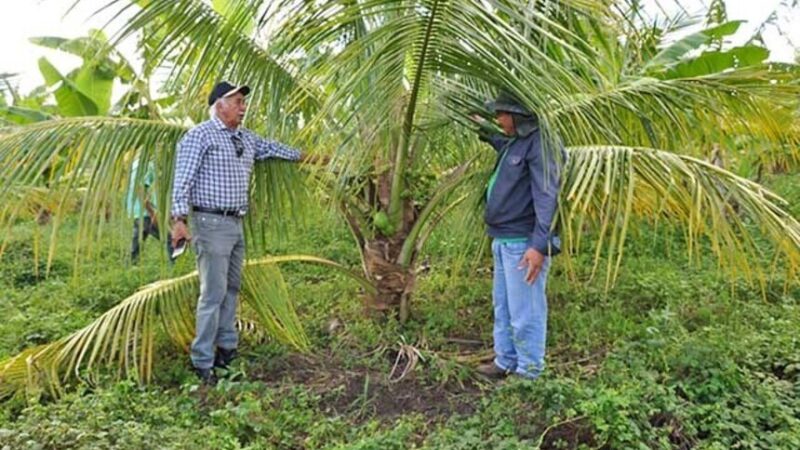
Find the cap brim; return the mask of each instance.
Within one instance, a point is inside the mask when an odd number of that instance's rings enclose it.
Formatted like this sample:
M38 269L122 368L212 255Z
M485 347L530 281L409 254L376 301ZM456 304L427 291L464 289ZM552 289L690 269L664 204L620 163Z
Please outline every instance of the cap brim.
M236 93L240 93L245 96L247 96L251 91L250 87L248 86L241 86L236 88L235 88L230 91L226 93L222 96L224 98L229 97L236 94Z
M527 116L533 115L528 111L521 107L517 105L513 105L502 102L490 101L485 104L487 108L494 113L503 112L511 113L516 114Z

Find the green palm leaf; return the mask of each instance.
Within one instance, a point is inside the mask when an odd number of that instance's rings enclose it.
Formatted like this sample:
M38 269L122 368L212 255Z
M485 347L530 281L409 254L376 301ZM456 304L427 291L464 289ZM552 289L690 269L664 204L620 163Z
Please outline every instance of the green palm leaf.
M184 352L194 336L194 305L199 294L197 271L177 278L158 281L145 286L84 328L53 343L29 349L0 363L0 399L27 390L31 396L46 388L53 397L59 395L65 383L72 379L82 379L91 381L100 368L107 368L115 372L147 383L151 379L157 331L161 331ZM300 255L287 255L247 261L244 266L242 290L240 296L242 306L248 309L257 323L268 335L300 351L307 351L309 344L302 325L289 298L286 285L276 264L288 262L302 262L325 265L350 277L360 283L368 292L375 289L370 283L337 263L317 257Z
M751 279L756 275L760 281L775 268L765 269L752 262L761 260L765 253L754 232L756 228L771 241L790 278L797 277L800 264L800 223L781 208L786 202L760 185L696 158L652 149L615 146L589 146L570 148L562 194L561 216L568 248L580 249L584 224L593 224L599 231L599 242L595 243L596 265L603 250L607 250L609 283L613 282L620 265L628 230L635 216L657 223L662 220L680 224L684 230L688 256L692 259L699 257L706 241L723 268Z
M800 264L800 222L784 210L785 201L762 186L697 158L649 148L617 146L585 146L567 148L568 157L564 168L558 214L563 244L567 258L579 252L591 252L594 256L594 276L605 259L606 288L610 288L617 276L630 230L645 222L654 225L670 223L683 230L689 261L698 260L706 248L713 253L722 268L732 275L763 283L769 274L783 268L789 279L798 279ZM436 202L461 204L458 208L440 208L439 213L453 212L454 217L447 233L457 248L473 248L485 233L482 218L484 190L492 164L485 157L474 163L471 171L461 175L460 186L445 195L454 180L446 179L437 189ZM766 267L759 262L771 256L775 265ZM764 238L768 239L774 254L763 245ZM586 244L587 236L592 236L591 244Z
M63 218L61 214L54 214L54 211L74 209L77 205L79 197L84 193L80 190L65 193L42 186L15 186L3 197L4 201L0 209L0 227L6 237L0 244L0 256L4 253L5 248L9 241L12 233L12 227L17 220L22 220L43 225L51 222L51 242L54 242ZM33 226L33 254L34 274L38 276L39 263L43 250L47 251L47 266L48 272L55 254L55 246L51 245L49 249L42 249L42 231L40 226Z
M108 211L118 211L122 206L121 195L127 189L132 160L138 156L143 162L154 161L160 175L171 172L164 169L172 166L175 146L186 129L181 126L163 122L133 119L95 118L78 118L42 122L18 129L0 138L0 194L4 198L24 186L43 186L61 195L51 213L62 217L72 210L73 202L67 201L80 193L80 219L79 242L86 245L76 254L91 254L93 238L107 226L105 219ZM8 207L3 209L0 218L0 228L5 229L19 214L18 208ZM170 186L171 174L168 179L159 178L162 189L161 200L167 197L165 187ZM24 205L24 198L20 198L16 205Z
M252 30L252 19L259 11L261 2L251 1L230 3L223 16L202 0L152 0L141 4L116 39L122 39L155 24L159 24L158 42L154 42L149 62L154 65L168 65L172 69L171 80L187 88L184 98L194 101L201 90L221 79L229 79L235 83L248 83L253 89L250 99L255 109L252 113L270 134L278 134L285 124L287 112L301 112L309 117L316 108L316 88L298 83L298 70L286 61L280 61L272 56L263 42L258 39L260 29ZM105 7L124 12L132 6L128 0L113 0ZM184 105L193 110L199 105Z
M76 257L91 255L96 237L102 235L108 227L107 217L116 217L122 213L122 197L129 187L132 161L138 157L141 166L153 162L156 182L155 187L161 217L169 217L176 145L188 128L182 125L150 120L94 117L46 121L15 129L12 133L0 137L0 197L8 199L0 210L0 229L7 230L40 192L23 186L36 186L48 189L50 210L54 216L64 217L80 204L78 242L83 245L76 248ZM297 165L271 161L255 165L251 201L252 210L247 227L249 237L262 237L269 231L284 232L303 215L302 205L308 203L304 179ZM144 180L144 171L138 171L134 185L140 185ZM12 237L5 234L3 243Z

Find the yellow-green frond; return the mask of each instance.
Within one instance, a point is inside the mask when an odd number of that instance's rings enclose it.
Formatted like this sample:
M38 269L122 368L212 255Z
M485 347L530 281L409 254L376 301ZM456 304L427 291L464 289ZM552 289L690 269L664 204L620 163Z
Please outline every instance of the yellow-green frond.
M0 363L0 398L27 391L31 396L46 389L50 395L57 396L65 382L74 379L91 380L98 369L105 368L146 383L151 379L155 347L156 333L163 332L178 348L187 349L194 335L194 307L199 294L197 271L177 278L155 282L142 288L84 328L55 342L27 350ZM302 262L324 265L347 275L369 290L375 290L369 282L337 263L317 257L301 255L287 255L247 261L244 267L241 294L242 305L254 313L252 319L271 337L300 351L308 350L309 343L301 322L288 295L288 289L276 264L288 262Z
M797 277L800 266L800 223L781 208L785 202L762 186L704 161L688 156L646 148L613 146L570 147L562 190L560 215L567 247L581 252L581 238L587 225L600 233L594 245L595 263L599 263L602 254L606 252L608 280L612 282L620 265L628 231L635 217L654 222L663 221L675 223L684 229L688 256L695 259L704 248L709 248L719 259L721 266L733 273L760 280L774 268L763 268L753 261L761 261L766 252L755 235L757 229L770 241L790 277Z

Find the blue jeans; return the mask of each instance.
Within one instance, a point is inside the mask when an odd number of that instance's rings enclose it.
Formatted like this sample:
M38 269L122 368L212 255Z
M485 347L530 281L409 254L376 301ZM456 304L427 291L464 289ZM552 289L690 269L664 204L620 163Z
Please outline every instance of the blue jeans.
M544 265L533 284L526 284L525 279L527 268L518 269L519 264L527 248L527 243L501 243L494 239L492 246L494 265L493 293L494 315L494 338L495 364L502 369L530 378L537 378L544 369L544 364L547 324L547 302L545 293L547 277L550 265L550 257L545 257Z
M191 219L191 227L200 283L200 294L196 311L196 335L191 348L191 357L193 365L198 368L209 368L213 366L216 347L227 349L236 349L238 344L238 333L235 326L237 306L237 298L241 283L241 274L245 250L242 219L204 213L194 212Z

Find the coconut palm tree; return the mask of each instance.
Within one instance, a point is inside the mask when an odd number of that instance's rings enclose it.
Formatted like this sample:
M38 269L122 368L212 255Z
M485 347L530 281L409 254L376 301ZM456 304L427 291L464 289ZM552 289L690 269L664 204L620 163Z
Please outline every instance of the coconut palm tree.
M642 222L670 221L684 228L689 257L710 250L730 272L760 279L768 269L751 264L765 253L754 239L760 233L772 243L775 257L795 280L800 262L800 223L780 208L784 201L762 187L699 158L721 127L744 132L769 143L788 138L779 121L800 89L795 66L764 64L765 50L757 46L714 50L713 43L735 31L736 23L722 23L675 41L670 32L675 23L661 29L645 19L636 1L549 0L532 2L513 0L346 0L327 2L242 0L214 1L212 6L201 0L110 1L108 6L132 13L119 38L147 29L158 29L158 39L150 43L149 57L172 68L168 86L187 99L174 109L199 121L203 94L219 77L253 86L248 122L257 130L290 141L299 147L333 156L329 168L310 172L319 187L316 197L340 209L361 256L365 296L372 307L407 318L419 260L428 237L447 214L461 214L460 227L448 231L469 243L483 234L475 213L493 157L477 143L469 116L499 89L511 91L538 115L551 152L563 144L567 149L559 219L568 253L587 250L581 236L590 229L598 236L591 244L597 266L604 260L609 285L621 264L628 228ZM86 189L81 212L81 241L88 246L103 224L97 213L127 186L127 162L133 153L156 164L165 214L176 144L186 129L185 123L122 118L87 118L45 122L25 127L0 139L0 192L5 198L13 187L33 183L50 157L67 148L68 164L53 178L68 191L79 178ZM272 163L256 166L248 227L250 247L274 224L266 217L296 214L303 176L284 165ZM61 349L61 363L49 353L37 354L58 374L78 368L83 353L117 355L100 343L107 332L97 321L86 330L90 338ZM13 366L18 381L26 369L16 359L0 371L0 383ZM178 311L150 306L169 323ZM178 299L179 291L149 298ZM192 296L182 296L184 309L190 309ZM0 226L7 224L13 210L0 217ZM120 311L119 318L135 313ZM131 340L118 343L127 349Z

